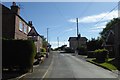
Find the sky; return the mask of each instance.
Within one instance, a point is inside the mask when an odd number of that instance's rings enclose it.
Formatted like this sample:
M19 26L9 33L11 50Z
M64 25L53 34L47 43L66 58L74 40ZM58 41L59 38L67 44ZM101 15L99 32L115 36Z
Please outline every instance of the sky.
M79 26L79 33L80 33L82 37L86 37L89 41L92 38L96 38L100 36L99 34L103 29L107 23L108 22L112 19L118 17L118 9L116 6L119 4L116 2L16 2L20 7L20 15L26 22L31 21L33 22L33 25L39 34L42 35L47 38L47 27L48 29L48 39L49 43L53 46L51 47L54 48L58 47L58 43L57 39L59 36L59 46L66 44L69 46L69 42L68 41L69 37L76 37L77 32L76 28L77 24L76 22L76 18L78 18ZM10 7L12 4L12 2L3 2L4 5L10 8ZM115 8L114 9L114 10L111 9Z

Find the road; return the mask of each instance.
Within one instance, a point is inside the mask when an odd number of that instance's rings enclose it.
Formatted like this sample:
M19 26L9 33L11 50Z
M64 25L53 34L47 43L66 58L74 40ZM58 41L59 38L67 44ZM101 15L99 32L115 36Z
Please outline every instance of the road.
M49 78L67 78L65 79L70 78L75 80L77 79L84 78L109 78L109 80L118 80L113 78L117 78L117 75L113 73L110 71L104 69L88 62L87 62L84 60L71 55L72 54L67 54L56 52L54 52L50 63L48 67L48 65L44 67L44 68L46 67L46 70L41 68L40 71L45 71L44 74L40 75L42 72L39 72L35 74L36 73L32 73L24 77L25 78L42 78L42 79L45 78L44 80L48 79ZM37 69L40 68L39 66ZM105 79L101 79L103 80Z

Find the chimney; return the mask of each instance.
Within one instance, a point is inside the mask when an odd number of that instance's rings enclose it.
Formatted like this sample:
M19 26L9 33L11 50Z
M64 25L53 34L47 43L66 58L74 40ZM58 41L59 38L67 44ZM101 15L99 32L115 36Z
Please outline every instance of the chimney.
M29 24L32 28L32 21L28 21L28 26Z
M20 8L15 4L17 3L13 2L11 8L11 10L15 13L19 15L20 13Z

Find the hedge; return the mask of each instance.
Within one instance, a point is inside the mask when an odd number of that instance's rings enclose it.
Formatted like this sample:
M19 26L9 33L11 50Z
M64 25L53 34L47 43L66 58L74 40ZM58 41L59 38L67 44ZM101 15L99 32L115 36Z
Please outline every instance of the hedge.
M33 67L33 61L36 54L36 50L34 42L29 40L3 40L2 43L2 67L5 68L16 68L16 67L20 69L20 70L24 70L27 71Z
M87 55L87 49L85 47L81 46L77 48L78 52L78 55Z
M46 53L46 49L45 48L41 48L41 53L40 51L41 55L45 55Z
M99 50L95 50L95 57L97 62L105 62L107 60L108 56L108 51L105 49L97 49Z
M95 58L95 52L93 51L88 51L87 54L87 58Z
M65 47L65 52L68 53L74 53L75 51L75 50L70 48L70 47L66 48Z

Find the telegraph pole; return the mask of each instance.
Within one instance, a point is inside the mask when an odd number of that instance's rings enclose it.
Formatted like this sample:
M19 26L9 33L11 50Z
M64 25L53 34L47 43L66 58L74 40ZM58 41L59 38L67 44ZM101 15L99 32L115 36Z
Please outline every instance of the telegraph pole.
M77 49L76 47L77 51L78 53L79 43L79 34L78 23L78 18L76 18L77 26Z
M47 42L49 42L48 39L48 32L49 28L47 28Z
M59 48L59 37L57 37L58 45Z
M76 18L77 26L77 38L79 34L78 23L78 18Z

